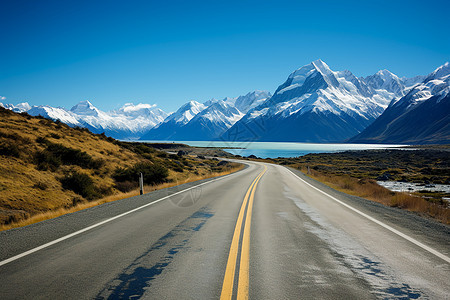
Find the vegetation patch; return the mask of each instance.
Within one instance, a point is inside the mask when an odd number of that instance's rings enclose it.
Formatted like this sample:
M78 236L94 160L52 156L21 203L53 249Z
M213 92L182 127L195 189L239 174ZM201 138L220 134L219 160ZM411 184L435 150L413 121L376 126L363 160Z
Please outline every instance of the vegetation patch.
M35 158L39 169L45 170L49 168L54 171L62 164L67 165L77 165L83 168L98 169L104 164L104 161L100 159L93 159L90 155L83 151L76 149L64 146L60 144L52 143L47 141L46 143L47 147L43 150L36 153Z
M131 182L137 182L141 173L143 174L144 183L150 185L166 182L169 175L168 169L159 163L142 162L136 164L133 166L128 168L124 168L120 167L115 170L112 176L118 183Z
M139 173L144 173L145 192L201 179L225 174L237 169L236 165L232 166L217 166L219 161L205 158L201 159L189 154L194 148L181 144L157 145L179 153L177 147L184 147L182 155L171 155L162 151L153 144L120 142L103 134L94 134L84 128L72 128L60 122L56 122L40 117L33 117L27 114L18 114L0 107L0 230L29 224L70 212L107 202L132 196L139 193L138 186Z
M86 174L75 171L71 173L60 179L62 186L66 189L71 190L89 200L92 200L100 196L96 188L95 187L94 182L90 176Z
M278 158L271 161L276 163L293 167L299 169L309 176L338 190L391 206L409 210L434 218L446 224L450 224L450 213L449 204L447 200L450 196L448 193L414 192L416 193L393 192L377 184L377 180L381 181L385 180L411 182L426 184L450 184L450 152L448 147L436 149L406 150L381 150L349 151L338 153L309 154L298 158Z

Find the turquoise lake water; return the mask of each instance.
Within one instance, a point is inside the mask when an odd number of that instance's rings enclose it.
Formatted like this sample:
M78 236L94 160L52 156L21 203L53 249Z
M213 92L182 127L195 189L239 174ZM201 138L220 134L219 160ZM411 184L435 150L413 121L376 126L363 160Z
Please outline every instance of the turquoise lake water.
M223 149L226 151L236 155L246 156L253 155L263 158L292 157L302 156L311 153L324 153L337 152L351 150L385 149L395 147L401 147L406 145L393 145L371 144L325 144L303 143L270 142L237 142L215 141L141 141L144 142L181 143L198 147L226 147L231 149Z

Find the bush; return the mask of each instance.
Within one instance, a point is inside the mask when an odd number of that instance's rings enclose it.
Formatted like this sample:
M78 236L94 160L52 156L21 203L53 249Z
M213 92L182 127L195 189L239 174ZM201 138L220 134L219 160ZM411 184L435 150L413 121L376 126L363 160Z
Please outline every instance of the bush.
M167 181L168 174L168 170L163 165L156 163L151 164L151 163L146 162L144 163L138 163L132 167L128 168L117 168L112 176L117 182L127 182L125 181L134 182L138 182L140 172L143 173L144 183L149 184L154 184L161 183Z
M45 169L49 168L55 171L61 164L70 165L77 165L83 168L87 168L98 169L104 165L104 161L100 159L97 160L92 158L90 155L85 152L78 149L69 148L64 146L60 144L56 144L46 141L42 139L41 142L47 144L47 148L43 151L37 152L35 156L38 169Z
M42 144L47 144L50 142L44 137L37 137L36 140L37 143Z
M71 190L89 200L96 199L99 195L95 188L94 183L92 179L88 174L80 173L75 171L61 179L60 180L64 189Z
M39 170L46 171L50 169L52 171L56 171L61 164L62 164L61 159L60 157L57 157L53 155L49 152L44 150L45 151L40 151L35 154L35 160L37 165L37 169Z
M167 158L168 156L169 155L165 152L161 152L157 154L158 157L163 158Z
M12 157L16 157L16 158L20 157L20 150L18 146L13 142L0 141L0 155Z
M125 193L130 191L139 187L137 182L123 181L125 182L116 182L115 187L117 189L120 191Z

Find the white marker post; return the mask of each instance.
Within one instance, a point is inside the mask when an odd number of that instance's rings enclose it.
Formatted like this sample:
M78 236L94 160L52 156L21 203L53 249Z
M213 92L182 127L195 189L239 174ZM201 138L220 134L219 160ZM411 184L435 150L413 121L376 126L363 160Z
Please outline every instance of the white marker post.
M144 185L143 180L143 173L140 173L139 181L140 187L140 195L143 195L144 194L143 183Z

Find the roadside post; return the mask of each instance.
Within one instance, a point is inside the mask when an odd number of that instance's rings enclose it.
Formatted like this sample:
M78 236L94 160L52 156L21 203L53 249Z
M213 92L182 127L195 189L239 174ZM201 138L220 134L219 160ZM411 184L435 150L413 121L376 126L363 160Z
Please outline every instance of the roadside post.
M140 195L143 195L144 194L143 183L143 173L140 173L139 181L140 187Z

